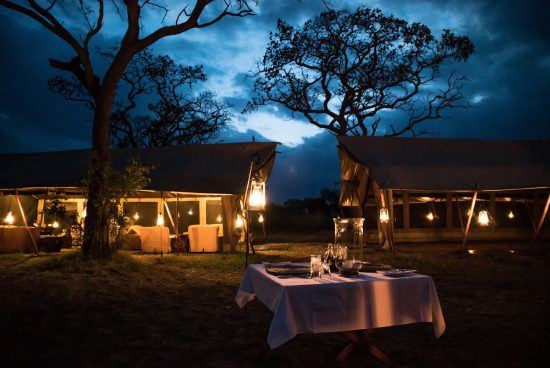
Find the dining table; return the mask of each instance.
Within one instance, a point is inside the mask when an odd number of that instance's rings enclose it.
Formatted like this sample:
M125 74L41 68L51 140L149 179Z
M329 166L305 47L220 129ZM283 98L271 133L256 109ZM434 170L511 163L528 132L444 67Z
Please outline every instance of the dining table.
M352 351L358 348L363 348L369 353L389 366L399 366L373 344L369 336L374 329L416 323L432 323L435 337L439 338L445 332L445 323L434 282L430 276L414 273L401 277L392 277L374 272L363 272L353 276L342 276L337 273L326 274L321 277L280 277L268 273L264 264L249 264L246 269L235 298L236 303L242 308L256 298L274 313L267 337L267 343L270 349L274 349L284 344L299 334L341 333L348 339L348 345L333 358L335 362L343 363Z

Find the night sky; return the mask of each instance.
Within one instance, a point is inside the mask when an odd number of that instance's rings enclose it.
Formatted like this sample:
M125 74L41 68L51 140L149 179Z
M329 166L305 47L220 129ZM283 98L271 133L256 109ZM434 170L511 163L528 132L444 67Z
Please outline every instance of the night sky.
M333 1L335 8L363 6L378 7L386 14L427 24L437 36L445 28L470 37L477 50L467 63L458 64L458 71L470 79L463 90L473 105L467 109L447 112L448 119L436 121L427 126L435 137L498 139L550 139L549 103L550 71L550 1L488 1L472 0L450 1ZM335 184L339 177L335 137L274 106L268 106L250 114L240 113L249 97L251 82L246 76L258 58L263 55L270 31L274 31L278 17L296 26L323 10L323 2L319 0L263 0L257 10L258 15L242 19L227 19L210 28L197 30L161 41L152 49L156 53L169 55L181 63L191 65L204 64L208 78L207 87L232 106L234 116L232 125L216 141L246 141L254 137L258 140L274 140L282 143L270 186L270 198L278 203L291 198L316 195L322 187L337 188ZM91 113L76 103L68 102L48 90L47 80L60 73L49 66L48 57L66 58L72 54L62 42L27 18L0 7L0 152L46 151L90 147ZM112 12L107 15L104 28L91 47L103 49L117 43L123 29L120 19ZM146 27L159 25L160 15L151 14L143 21ZM64 20L70 28L78 24L67 7Z

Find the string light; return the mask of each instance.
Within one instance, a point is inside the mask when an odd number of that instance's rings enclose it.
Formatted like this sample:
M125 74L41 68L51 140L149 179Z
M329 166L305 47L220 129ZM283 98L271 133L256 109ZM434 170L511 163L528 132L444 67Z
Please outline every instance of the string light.
M265 222L264 221L264 218L262 214L260 214L258 218L258 222L261 223Z
M219 214L216 219L217 222L220 223L222 222L222 216Z
M5 223L8 224L12 225L14 223L15 219L12 213L12 211L9 211L6 216L4 220Z
M161 213L159 213L157 217L156 225L160 227L164 226L164 219Z
M431 212L429 212L426 216L426 217L430 222L434 220L435 218L434 214Z
M242 217L239 213L237 216L236 223L236 228L240 228L239 229L243 227L244 222Z
M390 219L389 212L387 208L381 208L379 212L379 218L381 223L388 223Z
M190 210L189 208L188 215L192 216L190 215L194 215L192 214L194 213L192 207Z
M133 219L136 221L138 221L140 217L139 212L136 211L134 215L133 214Z
M488 226L489 224L489 216L487 211L483 210L479 212L477 221L480 226Z
M515 217L515 213L514 215L513 211L510 210L507 216L509 219L514 219Z

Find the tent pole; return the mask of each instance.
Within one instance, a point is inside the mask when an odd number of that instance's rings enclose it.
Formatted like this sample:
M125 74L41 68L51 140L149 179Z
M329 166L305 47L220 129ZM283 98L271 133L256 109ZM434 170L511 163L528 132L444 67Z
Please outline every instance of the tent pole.
M550 206L550 194L548 194L548 195L545 206L539 220L532 239L532 243L534 243L538 237L542 228Z
M38 255L38 247L36 241L36 240L33 236L31 231L28 225L26 218L20 199L19 194L17 189L15 192L16 198L22 217L25 227L32 241L35 254Z
M465 253L467 250L466 245L471 223L472 218L474 214L475 205L477 200L478 192L479 191L475 191L473 196L467 221L465 230L464 231L463 239L462 243L462 247Z

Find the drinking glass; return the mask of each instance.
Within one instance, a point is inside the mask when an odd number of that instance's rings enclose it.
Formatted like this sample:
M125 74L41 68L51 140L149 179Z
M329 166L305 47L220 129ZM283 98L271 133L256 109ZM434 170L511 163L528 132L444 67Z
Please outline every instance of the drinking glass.
M322 257L319 255L311 255L310 258L310 278L317 277L322 277L323 269L322 261Z

